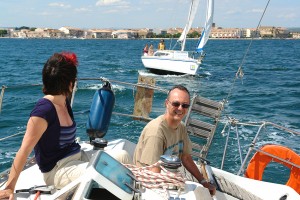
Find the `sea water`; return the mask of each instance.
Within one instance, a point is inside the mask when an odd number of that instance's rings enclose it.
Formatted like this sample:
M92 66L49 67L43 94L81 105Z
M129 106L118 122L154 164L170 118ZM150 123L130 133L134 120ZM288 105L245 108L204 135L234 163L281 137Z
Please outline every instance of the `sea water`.
M218 101L227 100L213 143L209 151L208 158L213 166L220 167L224 145L226 137L220 133L225 124L228 117L249 122L270 121L300 132L300 40L255 40L251 44L250 40L210 40L205 47L206 55L198 75L194 76L180 75L155 75L144 69L140 58L143 48L146 43L156 46L160 40L109 40L43 39L0 39L0 84L6 86L0 117L0 172L10 167L13 159L21 143L29 115L37 100L42 97L41 74L44 62L55 52L67 51L76 52L79 61L78 78L105 78L111 80L116 98L114 113L133 114L133 105L136 88L133 84L137 83L139 75L153 77L156 81L156 86L166 90L176 84L181 84L185 86L193 93ZM73 107L78 128L78 136L83 140L88 140L85 128L88 113L95 90L101 88L103 82L99 81L79 80ZM136 143L141 132L146 123L132 120L132 118L113 114L105 139L126 138ZM261 144L270 143L282 143L300 154L299 138L291 134L283 135L279 130L273 130L269 135L265 135ZM226 156L227 163L223 166L225 170L236 173L240 164L236 135L232 134ZM164 112L165 92L158 90L154 92L154 101L150 117L154 118ZM245 156L249 143L257 132L246 127L239 128L242 155ZM279 179L284 183L288 177L288 173L282 178L282 168L277 167L271 168L267 178L273 180ZM186 47L191 50L195 47L197 41L189 40ZM241 65L244 76L240 78L236 77L237 70ZM174 40L166 40L166 46L169 47L175 44ZM6 139L2 139L13 134L17 136ZM121 84L125 82L133 85ZM247 52L250 42L251 46Z

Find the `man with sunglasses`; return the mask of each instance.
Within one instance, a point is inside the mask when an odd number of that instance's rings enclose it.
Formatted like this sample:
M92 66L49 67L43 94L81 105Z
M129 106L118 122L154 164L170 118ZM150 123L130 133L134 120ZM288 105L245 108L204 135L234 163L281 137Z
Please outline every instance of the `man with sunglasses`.
M167 98L165 101L166 110L164 114L151 121L144 127L135 150L133 161L135 165L140 167L149 166L155 163L159 160L161 155L175 155L179 157L183 165L204 187L208 188L211 194L214 195L216 191L215 187L205 180L203 176L192 159L191 155L191 142L188 136L186 128L182 121L188 111L190 104L190 95L188 89L181 85L177 85L169 90ZM149 170L159 173L161 171L160 167L153 167Z

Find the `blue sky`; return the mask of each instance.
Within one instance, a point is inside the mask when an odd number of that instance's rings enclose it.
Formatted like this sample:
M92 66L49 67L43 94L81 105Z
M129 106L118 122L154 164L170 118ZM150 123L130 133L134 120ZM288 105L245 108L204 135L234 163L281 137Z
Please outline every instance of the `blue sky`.
M59 28L63 26L70 26L80 28L160 28L183 27L186 21L190 0L79 0L0 0L0 27L17 27L22 26L52 28ZM257 25L268 0L215 0L215 10L214 21L217 26L225 27L248 28L255 28ZM265 26L300 27L300 0L271 0L261 24ZM203 26L204 14L204 6L199 8L199 14L192 27Z

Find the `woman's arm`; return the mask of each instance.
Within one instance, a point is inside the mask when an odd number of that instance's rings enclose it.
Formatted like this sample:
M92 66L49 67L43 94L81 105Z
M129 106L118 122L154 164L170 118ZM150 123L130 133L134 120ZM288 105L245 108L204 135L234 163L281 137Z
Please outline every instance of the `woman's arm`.
M28 157L46 129L47 127L47 122L45 119L38 117L30 117L27 124L27 128L20 148L16 155L11 168L8 180L6 184L5 190L1 191L0 192L0 198L6 198L13 199L13 193L19 176L23 168L26 163Z

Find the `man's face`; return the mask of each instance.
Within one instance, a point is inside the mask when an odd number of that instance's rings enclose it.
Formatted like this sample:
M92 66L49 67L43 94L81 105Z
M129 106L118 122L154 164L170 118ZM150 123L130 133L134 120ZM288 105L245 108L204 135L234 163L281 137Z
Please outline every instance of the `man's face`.
M172 90L169 95L169 99L168 99L165 101L167 109L167 114L174 120L180 122L184 117L187 114L190 102L190 98L188 93L185 91L180 90L176 88L177 89Z

